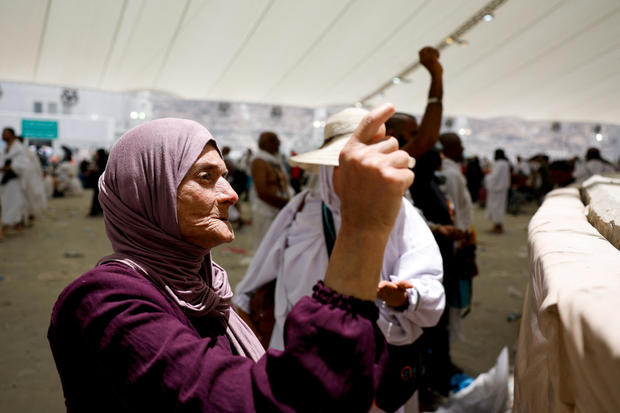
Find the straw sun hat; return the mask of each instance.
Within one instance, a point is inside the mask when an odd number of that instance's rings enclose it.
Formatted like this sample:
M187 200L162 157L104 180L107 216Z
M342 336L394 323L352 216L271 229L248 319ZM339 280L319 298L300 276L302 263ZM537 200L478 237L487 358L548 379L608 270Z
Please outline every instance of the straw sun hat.
M297 166L314 173L318 173L319 165L334 166L339 166L339 155L344 146L368 111L360 108L347 108L331 116L327 119L324 131L324 138L323 143L319 149L294 156L289 159L292 166ZM410 158L410 166L413 159L414 158Z

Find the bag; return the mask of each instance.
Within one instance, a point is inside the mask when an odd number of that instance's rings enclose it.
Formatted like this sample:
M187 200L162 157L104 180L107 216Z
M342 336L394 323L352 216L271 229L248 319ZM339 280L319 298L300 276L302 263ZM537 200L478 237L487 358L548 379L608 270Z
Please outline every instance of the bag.
M466 279L471 279L479 273L476 261L476 243L469 243L462 246L455 251L454 258L455 267L458 272L459 278Z
M8 183L10 180L18 178L18 177L12 169L7 169L2 176L2 180L0 181L0 185L4 185ZM4 166L10 168L11 164L11 159L7 159Z
M375 402L378 407L387 412L392 412L397 410L407 402L418 388L421 375L422 364L421 360L422 352L417 341L412 343L400 346L387 343L388 357L388 361L385 369L379 381L379 385L375 397ZM323 229L328 255L330 257L334 246L336 238L335 228L332 213L326 205L322 202Z
M378 407L387 412L392 412L397 410L407 402L418 388L423 366L421 359L422 355L420 345L417 341L410 344L399 346L388 344L388 362L380 381L375 397L375 402Z

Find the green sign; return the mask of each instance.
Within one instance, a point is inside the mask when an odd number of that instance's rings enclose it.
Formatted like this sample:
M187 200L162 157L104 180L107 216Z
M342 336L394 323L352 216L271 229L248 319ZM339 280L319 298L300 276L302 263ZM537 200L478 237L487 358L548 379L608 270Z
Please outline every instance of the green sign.
M58 138L58 122L49 120L22 119L22 135L24 138L43 139L54 139Z

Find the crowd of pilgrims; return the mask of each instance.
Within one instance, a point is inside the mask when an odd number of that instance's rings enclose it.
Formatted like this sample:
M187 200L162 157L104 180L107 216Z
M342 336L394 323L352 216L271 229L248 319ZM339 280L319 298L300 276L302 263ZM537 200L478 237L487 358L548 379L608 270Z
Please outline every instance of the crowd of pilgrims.
M36 216L44 210L50 197L82 196L85 188L92 188L94 193L88 216L100 216L102 211L97 198L98 191L97 180L105 168L108 155L107 150L100 148L91 155L78 161L70 148L63 146L61 156L55 155L52 147L39 145L34 141L28 146L22 137L16 135L13 128L3 128L4 149L0 153L0 176L2 176L0 206L2 210L2 228L0 237L4 237L7 230L23 231L27 227L33 225ZM555 188L569 185L576 182L582 182L592 175L617 171L619 167L601 156L599 149L593 147L587 149L585 156L550 161L546 154L537 154L527 159L517 156L514 162L509 162L510 183L506 190L506 211L517 215L522 204L533 201L540 205L546 193ZM228 179L242 201L249 201L249 196L253 189L251 165L255 157L251 148L247 148L236 158L231 157L231 147L225 146L222 151L229 172ZM484 179L492 171L494 162L485 157L474 156L463 160L460 165L467 182L467 187L472 201L485 208L488 191ZM287 196L292 197L303 189L316 184L316 176L305 171L299 167L290 165L286 156L278 152L276 158L282 168ZM254 221L245 214L242 217L240 203L233 208L231 221L239 228ZM439 167L435 174L438 182L445 180ZM264 232L259 232L258 241L262 239ZM296 151L291 151L290 156L296 155Z
M388 343L406 344L413 340L417 347L408 349L420 354L418 383L420 406L432 409L442 398L472 382L450 359L450 342L463 337L461 321L471 310L473 277L477 275L475 230L472 222L474 205L485 208L490 224L489 232L502 234L504 212L518 214L521 206L528 203L541 203L546 193L555 188L583 181L592 175L616 171L615 165L603 158L597 148L588 148L585 157L550 161L548 156L540 154L524 159L519 156L511 163L502 149L495 150L494 159L463 158L464 149L459 136L453 133L445 133L438 136L433 147L418 157L414 184L405 196L411 208L430 230L439 248L441 263L429 264L418 272L433 272L433 265L440 266L425 287L423 277L401 277L399 270L387 267L390 245L386 249L385 270L390 276L382 280L385 293L377 295L383 302L380 321L385 319ZM248 148L232 152L230 147L223 146L221 153L228 171L227 179L239 196L240 202L230 208L230 222L238 229L249 225L258 251L244 278L237 287L233 301L240 315L251 327L265 347L283 349L282 335L283 323L292 306L303 296L311 294L314 278L299 282L300 268L312 268L310 261L316 264L320 251L312 251L314 245L323 248L325 225L319 227L314 240L309 234L301 253L287 259L295 268L285 271L286 264L273 257L279 253L285 256L292 232L309 230L296 228L303 205L308 210L316 198L323 206L327 203L339 226L338 204L332 181L333 167L302 168L304 162L292 162L279 151L280 141L274 132L265 132L259 136L257 154ZM101 148L85 159L76 160L70 148L62 147L62 156L55 156L49 147L29 145L10 128L4 128L3 133L4 148L1 153L2 175L0 190L0 207L2 211L2 238L17 233L34 224L35 217L45 209L50 198L81 196L86 188L91 188L94 194L88 216L103 215L98 199L98 179L105 169L108 153ZM296 292L283 292L281 274L295 274ZM411 304L419 314L403 317L386 309L405 307ZM420 315L425 304L422 295L436 299L426 304L434 311L442 307L439 316ZM425 264L420 254L415 256L403 273ZM445 308L438 304L433 288L445 291ZM408 211L400 224L407 229L405 222L414 219ZM408 303L407 291L412 290L419 296ZM408 323L419 326L418 330L404 327ZM405 258L396 256L394 262L405 263ZM284 240L287 246L278 249L278 243ZM396 299L398 291L403 293L401 302ZM391 249L415 248L401 245ZM422 283L424 291L417 291ZM250 207L252 212L241 210Z
M507 161L509 182L506 186L506 212L516 215L524 204L532 202L539 206L547 193L554 189L583 182L593 175L620 172L620 158L616 164L601 156L599 148L589 147L583 157L577 156L552 160L548 155L541 153L525 158L518 155L512 160L507 159L504 151L500 149L500 157ZM498 159L492 160L485 156L474 156L463 159L459 164L461 172L466 179L467 187L472 202L485 209L490 184L484 178L490 176ZM251 167L254 157L252 149L246 148L244 152L240 151L231 152L230 146L224 146L222 151L229 173L227 178L239 196L241 201L249 201L252 188L252 178ZM283 181L287 183L286 193L291 197L299 193L304 189L316 185L317 176L289 163L287 156L278 152L276 156L284 176ZM247 219L239 213L240 206L236 205L233 222L239 227L252 223L252 219ZM434 174L441 187L445 179L440 166ZM441 144L436 144L439 153L443 156ZM289 156L296 156L296 152L292 150ZM231 153L236 153L236 157L231 157ZM262 236L256 240L262 241Z
M23 232L27 228L33 226L37 217L46 209L49 198L82 196L85 188L93 188L94 193L90 210L86 213L91 216L100 216L102 211L97 198L98 191L97 180L105 168L108 154L106 150L99 149L89 157L77 162L74 151L63 145L61 155L55 154L51 146L39 145L35 141L27 142L22 136L17 136L13 128L5 127L2 133L2 150L0 150L0 203L2 226L0 232L0 239Z
M399 146L415 159L415 180L402 201L402 206L386 246L380 282L377 287L378 325L394 353L394 360L406 359L411 371L399 370L404 380L413 377L421 408L432 409L444 397L465 387L472 381L450 358L450 342L463 337L461 319L471 312L473 278L478 274L476 259L476 231L473 225L473 210L476 204L486 209L490 233L502 234L505 212L518 213L524 203L541 203L546 193L555 188L582 181L593 175L616 171L614 165L604 159L596 148L589 148L583 158L550 161L544 153L524 159L519 156L511 163L503 149L497 149L492 159L474 157L465 159L463 144L458 133L438 133L441 122L441 68L435 55L420 58L432 76L428 105L419 125L413 116L397 112L384 124L388 135L398 138ZM256 253L232 300L238 313L254 332L264 348L284 349L284 322L292 308L302 297L311 295L317 279L311 277L325 272L341 221L338 188L338 150L353 132L367 112L361 109L350 108L333 115L326 122L323 145L318 150L287 158L280 153L280 140L275 132L264 132L258 138L258 150L222 147L221 152L227 171L226 179L242 201L230 207L229 220L237 228L250 225ZM50 197L81 196L85 188L93 188L93 199L88 216L101 216L98 181L106 167L108 153L103 148L84 159L76 159L71 149L64 146L62 156L58 156L49 148L27 144L9 127L2 132L0 204L2 212L2 239L33 225L36 216L44 210ZM412 395L404 391L408 398L388 397L392 402L381 401L383 410L395 411ZM389 393L403 384L397 379L377 391Z

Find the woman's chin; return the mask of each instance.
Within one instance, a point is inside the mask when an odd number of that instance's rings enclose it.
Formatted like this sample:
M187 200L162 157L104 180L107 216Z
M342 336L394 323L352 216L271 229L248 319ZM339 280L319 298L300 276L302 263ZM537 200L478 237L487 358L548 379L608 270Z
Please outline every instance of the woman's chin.
M235 237L233 228L229 221L224 221L225 223L225 227L220 229L219 233L220 237L221 243L229 243L233 241L234 241Z
M224 238L223 243L229 243L235 240L235 236L234 232L231 227L229 234L225 237Z

